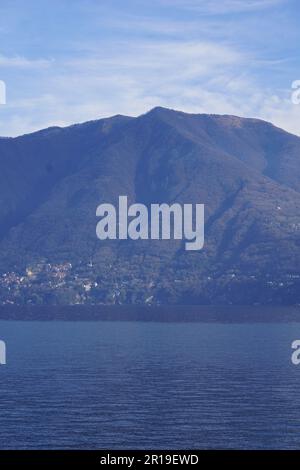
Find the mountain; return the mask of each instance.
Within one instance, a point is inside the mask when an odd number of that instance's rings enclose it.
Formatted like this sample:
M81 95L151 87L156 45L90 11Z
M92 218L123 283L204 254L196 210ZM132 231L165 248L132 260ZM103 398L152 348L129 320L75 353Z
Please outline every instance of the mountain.
M162 108L155 108L149 112L136 118L121 115L64 128L54 127L21 137L0 139L0 303L6 303L107 303L258 304L300 304L300 138L261 120L218 115L190 114ZM205 245L203 251L185 252L182 241L125 240L101 241L96 238L96 207L104 201L117 205L119 195L127 195L130 203L205 203Z

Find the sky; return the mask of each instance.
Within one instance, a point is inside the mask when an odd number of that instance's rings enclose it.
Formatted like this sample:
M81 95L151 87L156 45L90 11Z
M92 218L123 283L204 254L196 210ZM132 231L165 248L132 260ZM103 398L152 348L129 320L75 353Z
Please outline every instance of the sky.
M292 83L300 78L300 0L71 0L0 0L0 80L6 84L6 104L0 104L0 136L16 136L54 125L63 126L118 114L134 116L144 113L157 105L194 113L227 114L264 119L293 133L300 135L300 105L292 102Z

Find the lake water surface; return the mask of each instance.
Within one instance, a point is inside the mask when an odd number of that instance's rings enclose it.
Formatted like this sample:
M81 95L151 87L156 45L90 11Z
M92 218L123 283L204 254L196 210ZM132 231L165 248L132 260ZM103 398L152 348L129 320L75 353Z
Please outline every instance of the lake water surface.
M300 449L300 368L291 363L291 342L300 338L300 324L294 323L219 324L213 323L177 323L101 321L95 322L38 322L0 321L0 338L7 344L7 366L0 366L0 448L5 449L186 449L272 449Z

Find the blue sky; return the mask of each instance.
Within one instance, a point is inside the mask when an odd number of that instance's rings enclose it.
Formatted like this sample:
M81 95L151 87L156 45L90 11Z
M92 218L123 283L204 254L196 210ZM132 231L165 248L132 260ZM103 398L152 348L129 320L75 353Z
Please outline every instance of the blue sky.
M5 81L7 89L7 105L0 105L0 136L14 136L53 125L65 125L117 114L138 115L158 105L190 112L232 114L249 117L259 117L300 135L300 107L291 102L291 83L300 79L300 0L63 0L62 0L0 0L0 80Z

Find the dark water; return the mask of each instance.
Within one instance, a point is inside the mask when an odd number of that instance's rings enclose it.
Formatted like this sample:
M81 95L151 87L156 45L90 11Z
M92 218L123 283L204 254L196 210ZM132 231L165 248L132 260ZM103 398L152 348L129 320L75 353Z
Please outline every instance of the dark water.
M0 445L1 449L16 448L66 448L97 449L221 448L293 449L300 448L300 368L291 364L291 341L300 338L300 324L228 324L121 322L2 322L0 324L0 338L7 342L7 366L0 366Z

